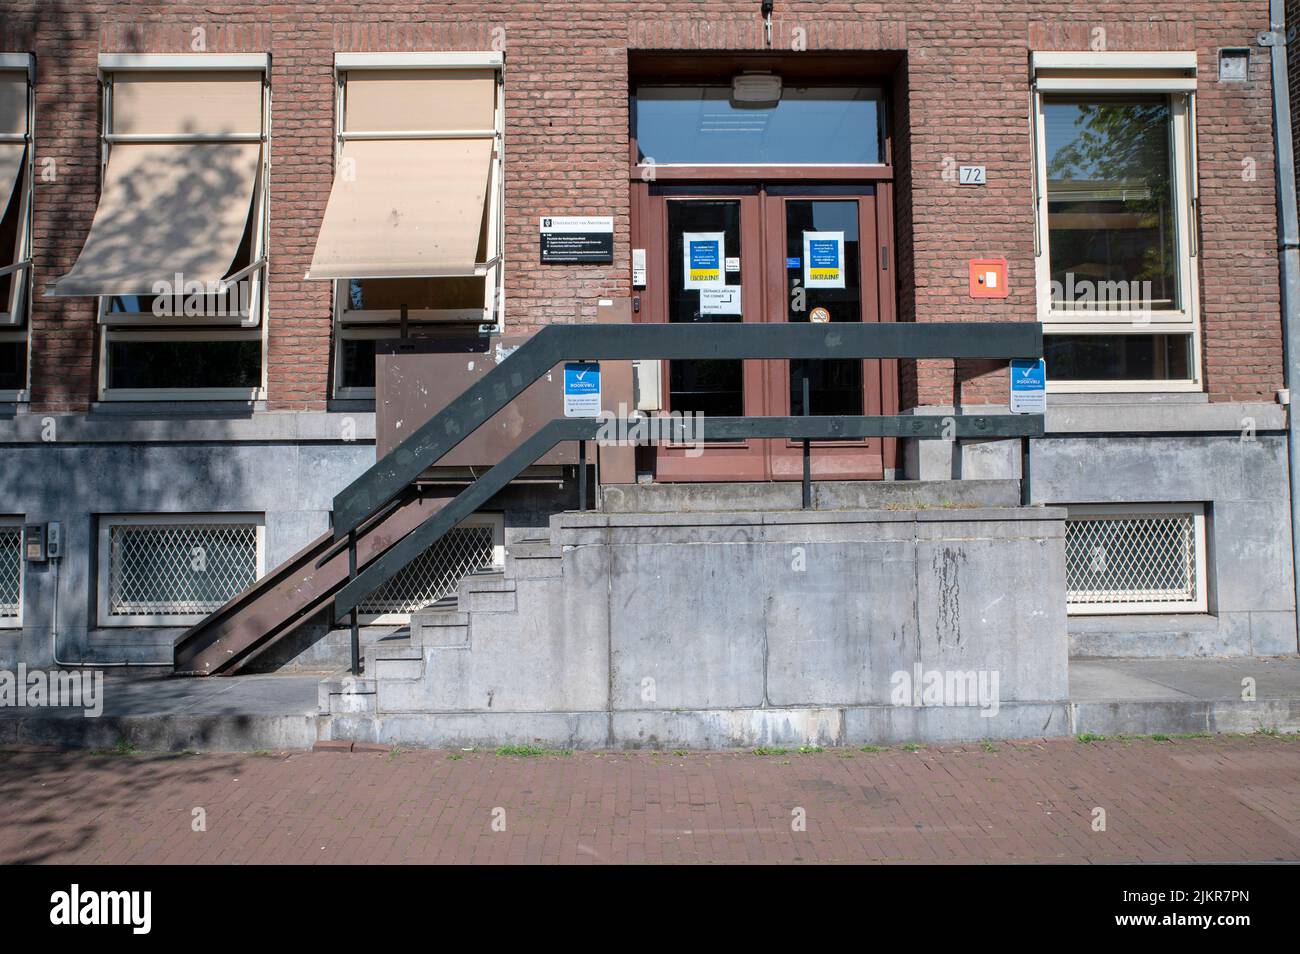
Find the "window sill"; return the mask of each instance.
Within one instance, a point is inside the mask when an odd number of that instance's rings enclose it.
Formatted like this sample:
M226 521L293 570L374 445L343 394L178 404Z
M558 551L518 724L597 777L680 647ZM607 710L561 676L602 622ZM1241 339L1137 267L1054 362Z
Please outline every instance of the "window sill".
M1135 404L1152 405L1159 404L1198 405L1210 403L1208 396L1202 389L1190 390L1153 390L1149 391L1101 390L1076 391L1070 390L1053 392L1049 383L1049 394L1054 396L1053 404L1057 406L1086 405L1118 405Z
M1099 614L1071 615L1067 612L1067 629L1073 632L1108 632L1121 625L1126 632L1213 632L1219 628L1219 617L1215 614L1203 611L1191 611L1184 613L1161 613Z
M1047 390L1048 396L1057 395L1084 394L1091 395L1137 395L1154 394L1203 393L1202 385L1197 381L1104 381L1092 380L1088 381L1052 382L1049 375Z
M115 415L154 418L188 418L198 416L232 419L250 418L256 412L266 410L264 401L241 399L213 399L168 397L164 400L152 400L110 399L92 403L90 414ZM185 402L180 406L176 406L179 401Z

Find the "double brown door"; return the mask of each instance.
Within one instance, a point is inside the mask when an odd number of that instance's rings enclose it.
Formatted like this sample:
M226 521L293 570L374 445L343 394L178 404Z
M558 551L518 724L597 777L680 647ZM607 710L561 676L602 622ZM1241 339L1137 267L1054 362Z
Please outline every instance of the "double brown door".
M633 241L647 250L647 276L637 320L653 322L875 322L893 319L893 289L888 273L889 220L874 186L649 186L640 197ZM897 391L895 362L872 360L664 361L660 374L663 410L703 414L704 447L661 445L653 451L654 474L659 481L801 479L802 444L786 440L708 441L708 417L803 415L805 382L812 415L872 415L894 411ZM812 475L818 479L880 479L894 450L892 441L870 440L812 442Z

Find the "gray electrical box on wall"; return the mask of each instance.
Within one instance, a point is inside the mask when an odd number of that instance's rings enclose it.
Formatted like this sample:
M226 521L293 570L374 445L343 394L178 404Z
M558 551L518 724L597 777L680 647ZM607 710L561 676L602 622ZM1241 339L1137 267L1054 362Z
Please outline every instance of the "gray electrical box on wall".
M43 562L47 559L46 542L46 524L24 524L23 529L23 550L25 559L30 562Z
M46 535L46 554L49 559L59 559L62 555L62 546L61 523L56 521L52 521L47 524Z

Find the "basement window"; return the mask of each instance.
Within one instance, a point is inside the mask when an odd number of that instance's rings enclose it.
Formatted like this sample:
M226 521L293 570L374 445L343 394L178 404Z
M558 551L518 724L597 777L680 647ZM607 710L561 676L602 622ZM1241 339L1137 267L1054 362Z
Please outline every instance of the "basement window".
M19 517L0 517L0 628L14 628L22 626L22 597L24 564L21 542L22 521Z
M503 519L501 515L480 514L467 519L434 544L360 604L358 609L360 621L369 624L406 624L412 614L456 593L459 583L466 575L485 569L502 566L504 562Z
M189 625L209 614L251 585L263 572L264 522L260 514L146 514L101 516L98 522L98 622L105 626L162 626Z
M1207 612L1205 512L1201 504L1069 506L1066 528L1067 578L1067 610L1071 615L1165 613L1202 613Z

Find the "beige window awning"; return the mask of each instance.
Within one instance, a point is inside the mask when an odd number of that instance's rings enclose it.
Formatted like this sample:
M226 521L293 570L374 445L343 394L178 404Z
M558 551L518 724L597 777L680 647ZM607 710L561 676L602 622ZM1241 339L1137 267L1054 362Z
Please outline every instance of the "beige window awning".
M59 279L48 293L53 296L156 295L155 282L175 283L178 274L184 282L217 283L229 274L248 223L261 156L262 106L262 74L253 72L138 71L114 74L112 89L112 132L103 188L90 233L71 272Z
M496 75L492 69L417 70L394 69L349 73L346 83L342 149L308 279L457 277L481 274L484 263L477 261L490 185L495 134Z
M5 70L0 72L0 217L8 207L21 172L26 153L28 125L27 106L28 92L26 71ZM0 267L12 264L0 251Z

